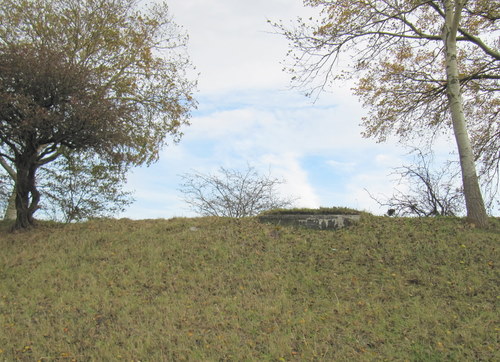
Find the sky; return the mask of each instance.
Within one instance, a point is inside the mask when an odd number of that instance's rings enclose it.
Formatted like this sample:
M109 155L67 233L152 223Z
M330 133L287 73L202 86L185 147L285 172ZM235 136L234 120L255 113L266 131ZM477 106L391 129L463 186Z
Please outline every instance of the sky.
M391 195L395 187L404 188L391 173L395 167L401 166L405 161L408 150L394 141L383 143L361 137L361 119L366 113L356 97L351 94L351 84L342 84L324 93L314 102L299 90L290 88L290 76L282 70L288 46L287 40L276 33L266 20L287 22L299 16L309 16L312 10L304 8L300 0L168 0L173 20L189 34L188 54L199 75L196 95L198 109L194 111L189 126L182 129L184 135L179 144L171 144L163 149L158 162L148 167L135 168L128 177L127 190L133 191L135 202L120 216L135 219L186 217L195 216L183 199L180 191L181 175L192 172L215 173L221 167L244 170L249 164L264 174L270 171L272 176L286 181L279 191L282 195L297 198L296 207L344 206L379 214L387 212L371 198L370 193L382 199ZM454 147L446 140L442 145L444 149Z

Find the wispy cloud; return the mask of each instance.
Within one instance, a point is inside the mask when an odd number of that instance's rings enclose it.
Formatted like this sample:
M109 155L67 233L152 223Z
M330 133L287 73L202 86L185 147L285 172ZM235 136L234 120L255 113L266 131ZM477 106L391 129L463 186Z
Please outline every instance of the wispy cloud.
M280 191L284 194L299 197L297 206L349 206L382 213L364 189L374 193L391 193L393 185L388 176L392 167L400 166L402 150L395 142L381 144L360 137L360 119L366 114L357 100L351 93L349 84L343 84L324 94L314 103L296 90L288 87L288 75L283 74L281 62L289 45L284 38L275 34L266 20L292 19L299 15L308 16L312 10L304 9L301 0L259 0L251 1L217 0L210 1L188 0L170 0L169 4L175 21L184 27L190 36L190 55L200 74L198 99L200 107L193 114L192 125L184 129L185 135L179 144L162 150L160 161L148 168L143 167L132 171L127 187L136 191L137 202L123 215L134 218L183 216L191 214L185 208L178 188L181 174L195 170L202 172L215 172L220 166L243 169L250 163L264 173L271 170L273 176L284 178L287 182Z

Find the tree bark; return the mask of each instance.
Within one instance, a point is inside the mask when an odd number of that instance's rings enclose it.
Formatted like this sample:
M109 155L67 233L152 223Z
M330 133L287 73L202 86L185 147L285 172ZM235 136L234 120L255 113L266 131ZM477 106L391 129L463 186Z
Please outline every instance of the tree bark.
M40 199L40 194L36 188L35 174L38 166L37 161L37 154L36 152L32 154L26 154L18 156L16 160L16 172L17 176L16 183L16 221L13 227L14 230L27 229L35 225L35 221L33 215L38 208L38 204Z
M475 165L474 157L468 132L463 107L463 103L460 86L457 56L457 44L456 37L461 11L465 2L458 0L445 0L446 21L443 30L443 38L446 54L447 96L452 119L453 128L459 154L467 213L468 220L480 227L484 227L488 224L488 219L484 202L481 192Z
M16 220L17 215L16 208L16 199L17 191L15 185L9 198L8 202L4 215L3 219L5 220L9 220L11 221Z

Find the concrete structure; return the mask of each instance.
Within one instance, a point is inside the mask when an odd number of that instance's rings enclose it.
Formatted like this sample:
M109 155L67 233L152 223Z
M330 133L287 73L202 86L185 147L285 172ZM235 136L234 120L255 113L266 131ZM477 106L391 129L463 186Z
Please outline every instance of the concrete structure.
M337 229L348 226L360 220L360 215L340 215L318 214L271 214L259 216L259 221L280 225L288 225L301 226L314 229Z

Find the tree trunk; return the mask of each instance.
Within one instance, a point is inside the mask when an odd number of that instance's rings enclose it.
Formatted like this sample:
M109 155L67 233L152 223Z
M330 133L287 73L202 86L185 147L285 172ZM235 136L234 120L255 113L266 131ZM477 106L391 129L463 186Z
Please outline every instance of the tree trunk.
M16 208L16 199L17 191L15 186L14 185L11 195L10 195L3 219L5 220L9 220L11 221L16 220L17 215Z
M463 6L463 1L457 0L445 0L446 19L443 31L443 38L446 54L447 94L451 114L454 133L459 153L463 184L467 213L467 218L473 223L480 227L484 227L488 224L488 219L483 199L481 193L475 165L474 157L467 129L463 107L463 103L460 86L457 53L456 35L461 13Z
M14 230L25 229L31 228L35 223L33 215L38 208L40 196L35 183L35 175L37 168L36 152L34 155L25 155L16 161L17 174L16 187L16 210L17 214L16 221L13 227Z

